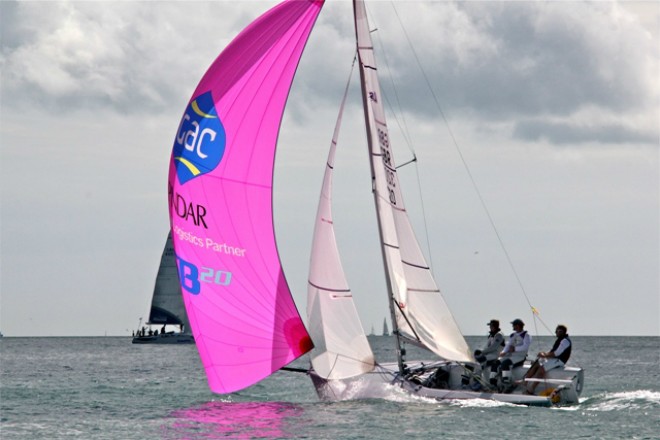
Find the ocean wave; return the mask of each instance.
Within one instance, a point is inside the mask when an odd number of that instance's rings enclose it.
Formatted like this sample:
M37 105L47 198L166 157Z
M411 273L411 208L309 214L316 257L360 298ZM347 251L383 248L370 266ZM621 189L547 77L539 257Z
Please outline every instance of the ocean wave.
M636 410L657 409L660 405L660 392L648 390L636 390L634 391L607 393L590 397L580 402L580 406L584 406L583 409L590 411L614 411L634 409Z
M380 397L388 401L398 403L417 403L438 405L439 404L449 406L469 408L480 408L499 407L506 406L515 407L520 406L510 403L497 401L490 399L482 399L478 398L466 399L443 399L439 400L435 398L412 394L403 390L398 386L388 384L383 387L384 392Z

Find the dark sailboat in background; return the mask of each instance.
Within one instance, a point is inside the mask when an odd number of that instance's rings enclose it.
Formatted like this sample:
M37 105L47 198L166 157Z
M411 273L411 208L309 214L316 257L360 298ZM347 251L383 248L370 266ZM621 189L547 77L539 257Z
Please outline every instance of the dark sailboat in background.
M137 344L187 344L194 343L194 339L190 331L190 326L183 302L171 233L169 233L162 255L152 298L148 321L144 327L139 323L138 330L134 333L132 343Z

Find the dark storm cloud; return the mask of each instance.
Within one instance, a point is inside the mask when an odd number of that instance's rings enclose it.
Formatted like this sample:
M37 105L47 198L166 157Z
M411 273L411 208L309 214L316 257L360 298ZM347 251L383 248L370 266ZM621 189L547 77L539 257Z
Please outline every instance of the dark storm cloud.
M617 143L657 143L657 87L658 60L653 36L633 16L613 2L593 3L561 2L493 2L431 3L427 5L410 2L395 5L407 31L382 37L381 46L389 52L380 58L382 70L392 73L404 109L420 118L437 119L440 112L429 94L426 80L410 53L416 53L443 111L451 117L470 118L477 124L508 123L516 127L512 134L521 139L543 139L551 143L586 142ZM381 17L391 27L398 20ZM426 29L423 34L415 33L416 28ZM384 90L390 88L388 81L383 81ZM414 47L406 42L409 37ZM621 121L612 125L611 120Z
M539 130L534 118L564 119L576 138L589 138L585 121L574 121L575 115L591 108L623 122L620 131L594 120L591 139L607 142L646 140L655 130L641 114L655 111L657 99L657 58L653 39L631 15L619 8L615 2L599 3L569 2L550 3L526 2L396 2L394 7L384 2L370 2L377 49L384 49L379 59L384 91L394 97L388 77L391 73L403 111L427 120L440 117L406 39L411 41L442 108L450 117L469 118L476 124L508 122L517 126L514 136L529 139L540 137L558 143L561 137L548 135L551 129ZM75 109L108 109L121 114L147 111L158 114L186 101L200 76L233 34L272 3L249 3L250 10L234 2L172 2L156 3L144 2L2 3L3 29L3 100L28 108L36 106L60 112ZM349 2L327 3L309 42L294 84L298 98L290 100L289 113L301 124L322 107L336 106L354 53L352 11ZM636 128L627 119L643 120L647 127ZM401 32L395 12L400 16L407 33ZM614 137L604 140L604 132Z
M615 3L602 4L563 2L555 4L524 2L490 3L469 2L458 4L434 3L432 12L446 19L438 22L436 32L427 32L424 37L432 36L423 44L420 36L411 35L422 64L444 105L455 110L469 109L495 117L536 114L567 114L589 105L620 111L646 107L654 99L649 94L654 70L652 57L653 41L635 22L624 20L613 10ZM391 62L398 82L403 83L403 78L419 78L403 86L404 93L413 97L412 102L419 102L426 91L421 85L422 78L411 63L403 58L410 49L404 48L394 53ZM412 16L413 3L397 7L405 20Z
M544 140L556 145L570 145L593 142L605 144L620 144L631 143L657 145L660 139L658 132L641 132L619 124L606 124L599 126L590 126L574 125L567 123L558 123L539 120L519 122L516 126L513 133L515 138L531 141Z
M11 18L3 19L3 98L27 108L36 106L51 111L65 112L80 109L109 109L121 114L146 111L158 112L187 100L194 84L217 54L217 48L228 44L227 35L232 35L242 23L233 23L243 15L233 3L125 2L43 2L2 3L2 12ZM5 34L9 40L4 44Z

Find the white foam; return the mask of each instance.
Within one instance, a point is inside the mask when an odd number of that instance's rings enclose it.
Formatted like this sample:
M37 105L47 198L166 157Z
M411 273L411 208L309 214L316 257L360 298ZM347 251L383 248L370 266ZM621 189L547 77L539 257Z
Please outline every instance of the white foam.
M448 401L450 405L462 407L467 408L484 408L499 407L506 406L515 407L520 406L511 403L492 400L493 399L453 399Z
M595 399L595 405L585 408L588 411L612 411L630 409L643 409L653 407L660 405L660 392L648 390L637 390L633 391L611 393L607 393L601 396L596 396L586 400L585 403L589 403Z

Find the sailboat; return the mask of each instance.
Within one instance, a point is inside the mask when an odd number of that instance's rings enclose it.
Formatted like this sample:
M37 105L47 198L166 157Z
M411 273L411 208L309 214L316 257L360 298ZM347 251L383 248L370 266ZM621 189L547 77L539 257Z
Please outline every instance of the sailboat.
M133 337L132 343L137 344L189 344L194 342L182 297L171 233L169 233L162 254L154 288L151 304L149 317L146 326L139 325ZM174 326L175 330L168 330L166 326Z
M576 403L582 388L583 374L581 369L568 367L552 370L544 382L540 396L526 396L524 383L515 389L502 390L500 384L494 387L485 382L462 334L438 288L416 238L405 207L388 130L378 75L378 71L364 1L356 0L354 6L357 52L374 198L387 290L398 362L391 364L376 364L367 372L358 376L328 377L325 364L319 368L313 352L311 376L320 398L327 400L340 400L357 396L376 396L384 382L394 385L411 394L434 399L486 399L518 404L546 406L554 402ZM334 228L330 214L321 214L317 216L310 272L310 284L316 284L313 268L330 264L341 265L338 259L328 260L326 255L335 253L336 244L331 244L332 253L321 249L329 241L322 236L335 236L329 232L318 233L319 228ZM423 348L437 356L436 360L406 361L405 343ZM320 205L329 205L330 198L329 191L333 167L327 166ZM309 322L325 321L337 311L330 308L308 315ZM370 350L349 355L355 363L365 365L361 359L372 354ZM522 381L529 365L513 369L514 380ZM331 295L335 288L331 283L326 285L326 293ZM330 155L334 156L336 136L332 142ZM317 345L318 336L312 333L312 338ZM341 352L336 359L348 356Z
M225 394L248 387L309 352L311 368L307 371L321 400L335 400L376 397L391 389L430 399L486 399L528 405L577 402L584 381L581 368L554 369L539 389L548 395L529 396L516 389L504 394L482 382L473 356L438 287L420 249L405 208L391 148L364 1L354 0L356 41L377 222L397 359L395 363L379 363L371 350L339 258L331 211L334 157L343 109L339 114L328 157L316 220L310 262L306 328L293 301L277 251L272 216L272 176L279 126L293 78L307 40L323 4L323 0L294 1L280 3L253 22L235 38L211 65L192 95L175 136L169 174L169 192L185 209L170 204L170 219L183 298L211 391ZM405 343L427 349L431 360L407 361ZM521 380L528 366L514 369L514 377Z
M386 317L385 319L384 317L383 324L383 336L388 336L390 335L389 330L387 323Z

